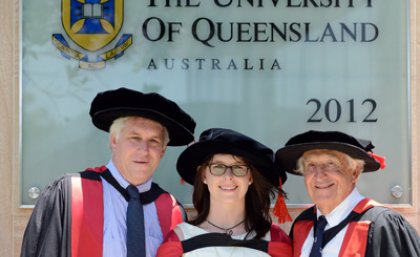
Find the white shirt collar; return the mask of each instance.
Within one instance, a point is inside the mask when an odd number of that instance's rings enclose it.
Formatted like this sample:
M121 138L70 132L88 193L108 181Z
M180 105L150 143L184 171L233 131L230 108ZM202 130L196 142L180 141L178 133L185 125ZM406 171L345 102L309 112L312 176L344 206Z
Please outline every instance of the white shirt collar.
M328 224L326 228L327 229L331 227L333 227L337 225L343 220L347 217L354 208L364 197L358 192L357 188L354 188L352 192L331 212L325 216L327 220ZM321 211L317 208L317 218L322 215Z
M108 164L106 166L116 180L123 188L127 188L130 183L122 176L113 163L111 159ZM151 187L152 182L152 178L149 179L149 180L144 183L140 185L136 186L140 193L143 192L149 191Z

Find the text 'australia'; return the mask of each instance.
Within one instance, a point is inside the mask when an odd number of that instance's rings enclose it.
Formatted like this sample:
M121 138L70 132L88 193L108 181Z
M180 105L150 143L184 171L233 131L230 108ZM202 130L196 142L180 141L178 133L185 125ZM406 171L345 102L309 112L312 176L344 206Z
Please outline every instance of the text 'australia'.
M278 71L282 69L277 59L267 59L261 58L257 59L243 58L239 58L235 59L231 58L224 59L218 58L169 58L155 59L153 58L149 60L147 68L149 70L158 70L162 69L167 70L212 70L217 71L221 70L230 71L242 70L255 71Z

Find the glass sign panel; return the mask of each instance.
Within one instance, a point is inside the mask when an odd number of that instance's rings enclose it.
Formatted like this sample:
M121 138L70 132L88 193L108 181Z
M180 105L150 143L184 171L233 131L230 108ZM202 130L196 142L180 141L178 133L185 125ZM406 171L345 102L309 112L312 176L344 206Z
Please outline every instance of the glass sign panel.
M108 135L92 126L88 113L92 99L98 92L123 86L146 92L157 92L175 101L197 120L196 139L203 130L212 127L232 128L248 135L277 150L293 135L308 130L340 130L358 137L371 139L376 147L374 152L387 157L387 169L361 176L359 187L362 193L379 201L392 204L411 203L410 140L409 126L408 5L407 1L380 0L253 0L154 0L136 1L110 0L104 1L39 0L35 1L22 1L22 151L22 204L33 204L36 200L29 197L28 192L37 188L42 189L54 179L66 173L106 164L110 158ZM176 159L184 147L169 148L153 179L185 204L191 204L191 187L181 183L175 168ZM289 194L288 204L309 204L301 177L290 175L284 188ZM403 193L401 198L392 197L391 189L400 185Z

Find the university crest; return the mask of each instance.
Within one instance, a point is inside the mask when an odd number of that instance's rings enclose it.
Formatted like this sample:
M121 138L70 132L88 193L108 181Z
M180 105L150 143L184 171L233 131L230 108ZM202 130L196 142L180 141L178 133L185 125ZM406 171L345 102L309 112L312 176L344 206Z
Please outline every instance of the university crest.
M124 0L61 0L61 20L66 36L59 34L52 34L52 40L55 46L59 49L63 56L69 59L72 58L79 61L79 67L86 69L99 69L104 67L107 60L120 58L123 55L125 50L132 44L132 34L123 34L119 40L116 39L122 28L124 15ZM66 38L71 40L75 45L75 49L71 47ZM111 42L117 41L114 45Z

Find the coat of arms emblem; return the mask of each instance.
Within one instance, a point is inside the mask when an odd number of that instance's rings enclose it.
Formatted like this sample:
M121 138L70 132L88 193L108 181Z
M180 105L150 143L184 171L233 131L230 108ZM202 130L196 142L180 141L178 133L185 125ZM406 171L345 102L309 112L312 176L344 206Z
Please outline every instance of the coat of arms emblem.
M105 67L105 62L112 58L116 59L122 56L124 52L132 43L132 34L123 34L113 47L109 45L115 41L122 28L124 15L124 0L61 0L61 20L66 36L59 34L53 34L52 39L54 44L61 52L68 59L72 58L78 60L80 68L89 69L99 69ZM66 39L70 39L78 48L71 48Z

